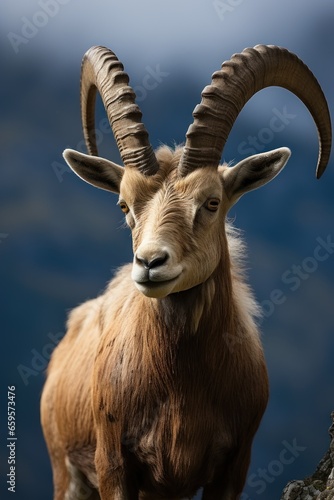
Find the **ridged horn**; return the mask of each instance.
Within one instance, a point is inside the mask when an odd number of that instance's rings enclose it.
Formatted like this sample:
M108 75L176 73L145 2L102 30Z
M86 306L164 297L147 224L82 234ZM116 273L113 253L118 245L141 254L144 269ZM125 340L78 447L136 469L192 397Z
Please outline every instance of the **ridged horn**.
M95 133L95 109L96 91L100 93L119 151L125 167L129 166L138 168L144 175L152 175L156 173L159 167L153 150L149 142L149 136L141 120L142 114L139 108L135 103L135 94L132 88L128 85L129 79L122 64L110 49L100 46L92 46L83 57L81 72L81 111L83 130L88 153L92 155L98 156Z
M331 122L327 102L322 90L316 78L306 65L294 54L284 48L268 45L258 45L253 48L247 48L242 53L233 55L229 61L223 63L221 69L213 74L212 83L203 90L201 103L195 107L193 114L194 121L187 131L184 151L179 164L179 171L182 177L198 167L210 166L217 167L220 161L223 150L229 134L235 121L245 104L256 92L269 86L279 86L291 91L304 103L310 112L318 129L319 145L319 153L316 173L317 179L323 174L329 159L331 147Z

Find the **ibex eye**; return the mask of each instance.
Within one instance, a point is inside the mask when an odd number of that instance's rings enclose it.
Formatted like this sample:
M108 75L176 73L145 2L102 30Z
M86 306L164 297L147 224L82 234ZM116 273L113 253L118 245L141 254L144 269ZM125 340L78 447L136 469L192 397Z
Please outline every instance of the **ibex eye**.
M207 200L204 207L213 212L218 210L219 204L220 204L220 200L217 198L211 198Z
M121 201L118 203L123 213L127 214L129 212L129 208L127 204L125 203L127 202Z

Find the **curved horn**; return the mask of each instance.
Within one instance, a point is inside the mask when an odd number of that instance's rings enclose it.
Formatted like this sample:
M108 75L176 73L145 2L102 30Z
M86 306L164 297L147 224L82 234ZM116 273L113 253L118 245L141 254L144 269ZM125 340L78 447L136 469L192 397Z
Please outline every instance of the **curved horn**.
M308 108L317 126L319 139L319 154L316 174L318 179L323 174L329 159L331 147L331 124L329 111L326 99L318 82L307 66L294 54L283 48L275 46L258 45L253 48L247 48L240 54L236 54L228 61L223 63L222 69L214 73L212 77L212 83L203 90L201 103L195 107L193 114L195 120L188 130L184 150L179 166L179 173L184 176L198 167L209 166L218 167L224 146L234 123L241 110L249 99L258 91L269 86L280 86L289 90L299 97Z
M94 46L87 51L83 58L81 73L81 112L84 135L88 152L92 155L98 156L95 133L95 102L97 89L101 96L124 166L132 166L137 168L146 175L152 175L157 172L159 167L153 150L149 142L148 134L141 120L142 115L139 108L135 103L135 93L128 84L130 78L123 70L123 66L114 53L106 47Z

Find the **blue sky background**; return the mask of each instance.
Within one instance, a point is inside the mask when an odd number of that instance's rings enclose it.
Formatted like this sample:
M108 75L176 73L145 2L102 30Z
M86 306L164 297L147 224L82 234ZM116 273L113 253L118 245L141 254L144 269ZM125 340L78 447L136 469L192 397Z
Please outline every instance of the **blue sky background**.
M124 229L115 196L92 188L67 171L61 155L65 147L82 148L79 97L80 62L84 53L91 45L106 45L112 49L123 63L135 90L153 146L182 142L203 88L211 81L211 74L234 53L259 43L282 45L295 52L309 65L323 87L332 115L334 108L334 5L332 0L285 0L268 2L264 0L117 2L77 0L3 0L0 9L0 56L1 68L0 121L1 133L0 194L1 372L0 498L11 498L7 488L6 409L8 385L16 385L17 419L17 499L52 499L51 471L39 421L39 400L44 378L44 370L53 347L64 332L67 312L79 303L100 293L118 266L132 259L130 234ZM285 484L291 479L304 477L312 472L328 446L329 414L334 408L334 254L329 243L334 241L333 158L321 181L314 180L318 150L316 129L308 112L299 100L287 91L273 87L260 92L245 107L234 126L224 152L224 160L241 160L249 148L267 150L282 146L291 147L292 156L285 170L269 185L244 197L231 212L236 225L244 230L248 249L249 279L266 312L261 327L271 383L270 403L254 443L252 462L243 500L278 499ZM115 161L119 159L110 131L105 127L103 108L99 103L97 114L101 154ZM281 463L282 451L295 443L299 447L291 464ZM284 115L282 130L273 132L271 118ZM155 88L147 89L147 74L159 73ZM301 266L303 277L296 280L296 266ZM319 243L322 247L322 260L316 259ZM280 297L280 304L274 304L275 297Z

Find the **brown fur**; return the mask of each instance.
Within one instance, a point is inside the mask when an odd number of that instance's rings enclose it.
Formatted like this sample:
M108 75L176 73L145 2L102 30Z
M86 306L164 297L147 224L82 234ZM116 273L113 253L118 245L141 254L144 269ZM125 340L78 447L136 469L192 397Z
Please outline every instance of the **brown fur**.
M198 207L205 201L205 197L223 187L217 171L194 172L183 179L176 178L176 168L182 150L172 151L166 147L157 152L160 169L158 174L149 178L127 168L122 181L120 197L132 208L126 219L132 229L134 254L145 238L153 234L158 241L172 242L176 259L192 270L182 284L182 289L161 298L149 298L137 290L131 277L132 266L128 265L119 270L103 295L76 308L70 314L67 334L53 353L42 398L42 424L53 466L55 491L55 500L86 498L107 500L178 499L193 496L200 487L204 487L203 499L235 500L242 491L249 464L252 441L267 403L268 395L267 373L255 320L259 312L248 286L244 282L241 256L245 253L239 234L225 222L228 205L224 195L218 214L200 213L194 218L194 198ZM80 487L91 492L91 496L80 497Z

